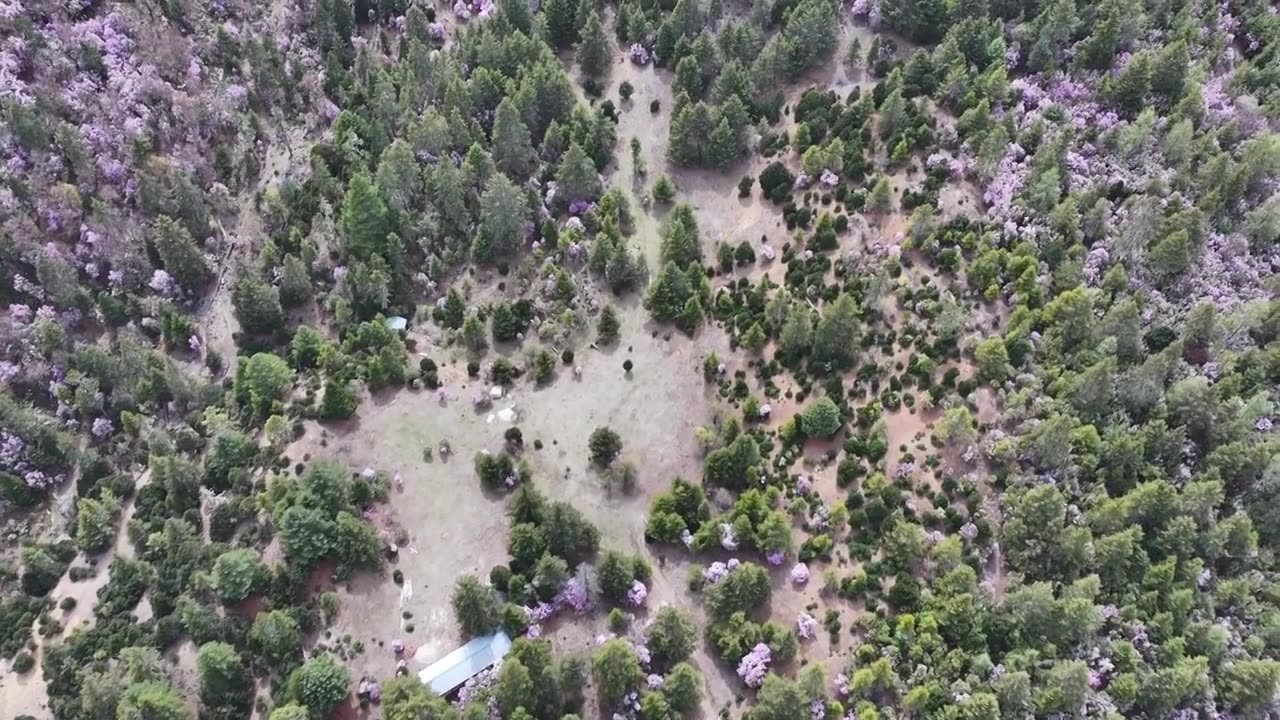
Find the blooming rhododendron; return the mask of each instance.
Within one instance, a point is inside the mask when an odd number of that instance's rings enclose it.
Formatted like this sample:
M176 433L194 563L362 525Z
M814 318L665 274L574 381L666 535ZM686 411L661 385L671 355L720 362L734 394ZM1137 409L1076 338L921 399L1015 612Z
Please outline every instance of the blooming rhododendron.
M810 577L810 572L807 566L803 563L797 563L792 569L789 574L791 582L798 584L803 584L807 583Z
M768 645L760 642L740 660L737 669L737 674L749 688L757 688L762 685L771 661L771 651Z
M632 586L628 591L626 596L628 604L633 607L638 607L643 605L648 594L648 590L645 584L639 580L635 580Z
M717 561L712 563L704 569L702 574L705 581L710 584L715 584L721 580L729 574L729 569L724 562Z
M797 617L796 625L797 627L797 636L803 640L808 640L815 637L818 625L817 620L806 612L802 612Z

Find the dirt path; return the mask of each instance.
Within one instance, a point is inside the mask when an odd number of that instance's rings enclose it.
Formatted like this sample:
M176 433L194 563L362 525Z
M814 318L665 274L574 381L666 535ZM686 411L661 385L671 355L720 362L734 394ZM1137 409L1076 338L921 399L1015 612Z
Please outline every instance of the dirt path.
M62 624L63 630L56 638L45 639L32 629L36 648L32 654L35 660L34 668L23 675L7 672L0 676L0 717L13 718L23 715L39 718L48 717L47 705L48 699L42 664L44 647L65 637L76 627L91 625L99 591L110 579L109 565L114 557L119 556L132 559L135 555L133 546L128 537L127 526L135 511L134 497L130 497L123 505L111 549L96 556L88 564L96 568L96 575L86 580L72 581L69 568L49 595L56 607L66 598L75 600L75 607L69 611L53 610L51 615ZM150 481L150 471L146 470L138 477L137 489L144 487ZM84 567L73 561L72 566Z
M291 128L285 133L270 119L261 118L267 130L268 142L258 182L240 193L235 201L239 209L229 228L218 222L224 246L218 262L219 273L216 282L197 308L195 315L201 329L206 352L215 351L221 356L225 375L233 375L238 350L233 335L238 330L231 298L233 274L240 264L250 260L260 245L263 234L263 221L256 207L255 198L258 193L285 178L292 171L296 159L306 159L316 141L301 128Z

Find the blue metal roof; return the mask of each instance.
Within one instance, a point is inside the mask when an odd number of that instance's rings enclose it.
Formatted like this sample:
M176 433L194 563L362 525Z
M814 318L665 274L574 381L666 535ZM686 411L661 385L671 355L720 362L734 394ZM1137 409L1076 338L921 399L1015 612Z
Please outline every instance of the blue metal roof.
M475 638L419 672L420 681L429 687L437 694L443 696L451 692L482 671L494 665L504 657L511 648L511 640L504 632L500 631L494 634Z

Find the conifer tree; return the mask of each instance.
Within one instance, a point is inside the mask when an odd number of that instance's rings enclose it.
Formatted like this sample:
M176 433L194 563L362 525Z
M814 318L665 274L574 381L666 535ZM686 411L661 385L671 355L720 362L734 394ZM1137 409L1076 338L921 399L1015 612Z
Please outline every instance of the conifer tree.
M691 207L682 203L673 209L662 231L661 257L664 263L674 263L681 268L699 264L702 259L698 225Z
M611 289L616 294L620 294L634 288L639 282L642 270L641 261L634 257L623 242L619 241L612 248L606 267L605 274Z
M547 0L544 6L544 11L548 36L551 44L560 49L567 49L576 43L578 39L577 0Z
M480 200L481 214L480 228L473 247L473 254L477 262L488 262L496 257L509 255L522 245L526 233L525 223L528 219L528 203L524 192L504 175L498 174L490 179Z
M280 285L280 299L282 304L287 307L296 307L305 303L310 299L312 290L310 277L305 264L297 255L291 254L286 256L281 268Z
M533 24L527 0L499 0L497 4L500 11L514 29L526 35L532 35Z
M1181 39L1164 47L1154 58L1151 76L1151 91L1170 104L1177 102L1184 92L1189 62L1186 41Z
M602 188L595 165L579 143L573 142L562 158L556 173L557 196L567 203L582 201L593 201L599 198Z
M882 176L873 187L867 202L868 208L870 212L881 215L889 213L892 209L892 199L891 188L887 177Z
M753 353L757 353L761 352L767 343L768 339L763 327L759 322L755 322L747 331L743 336L741 341L743 346Z
M402 215L410 213L421 199L423 188L422 178L417 160L409 143L402 139L397 139L384 150L379 160L376 175L377 187L391 209Z
M598 78L606 73L611 63L611 53L610 40L604 29L598 12L593 9L589 13L582 25L580 32L580 40L577 50L577 58L581 69L586 76L592 78Z
M347 419L353 415L358 405L359 401L348 382L330 378L325 384L320 410L320 417L324 419L339 420Z
M858 308L850 295L842 294L835 302L827 308L814 334L813 357L815 361L830 363L834 368L843 369L851 366L856 358L859 336Z
M673 97L680 97L682 94L695 101L703 99L704 91L702 71L696 58L691 55L686 55L676 65L671 89Z
M718 168L724 168L733 163L737 158L739 150L737 137L727 118L722 118L709 138L708 157L710 164Z
M686 334L693 335L696 330L702 323L704 318L704 314L699 299L695 296L687 299L679 317L679 324L681 328Z
M812 345L813 327L809 310L801 303L792 302L788 307L786 317L779 334L778 352L786 362L795 362L808 353Z
M163 216L156 219L152 226L152 244L165 269L183 289L190 291L199 291L212 279L213 274L204 253L194 241L190 233L180 223Z
M510 97L504 97L496 109L492 136L493 157L497 167L513 180L522 181L531 174L537 163L536 153L532 145L530 132L520 115L517 107Z
M1109 76L1103 83L1102 92L1117 109L1128 116L1134 116L1141 110L1152 83L1152 64L1151 55L1144 51L1136 54L1117 75Z
M464 322L466 309L466 302L457 288L450 288L443 307L439 312L437 319L446 329L459 329Z
M604 305L597 327L599 342L607 344L616 340L620 329L620 322L617 316L617 313L613 305Z
M467 317L462 327L463 341L469 350L476 353L481 353L488 348L488 342L485 333L483 324L475 313L471 313Z
M269 285L254 273L243 270L233 285L232 292L233 312L242 329L250 334L269 334L284 326L284 313L277 289Z
M376 186L364 172L353 177L348 185L342 208L342 222L347 251L355 258L365 259L384 253L390 228L387 216L387 207Z
M668 261L650 288L643 304L656 321L669 322L677 319L684 310L687 302L693 294L686 275L675 261Z
M677 164L688 166L699 166L707 160L707 141L715 127L709 106L702 102L684 105L676 114L671 123L668 151L668 157Z

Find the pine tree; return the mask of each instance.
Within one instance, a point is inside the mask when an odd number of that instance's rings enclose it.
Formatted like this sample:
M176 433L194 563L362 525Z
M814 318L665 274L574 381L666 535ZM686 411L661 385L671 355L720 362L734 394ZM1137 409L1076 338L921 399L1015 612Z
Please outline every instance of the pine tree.
M691 55L686 55L676 65L671 88L673 97L680 97L682 94L695 101L703 99L704 91L702 71L696 58Z
M232 287L233 312L242 329L250 334L270 334L284 327L284 313L279 296L279 291L265 282L254 273L242 271Z
M490 179L480 200L481 222L473 250L476 262L490 262L494 257L509 255L522 245L526 233L525 226L529 214L527 199L523 191L504 175L498 174Z
M674 198L676 187L669 177L664 175L658 179L652 190L652 195L654 202L663 205L671 203Z
M580 42L577 49L577 58L581 69L587 77L598 78L606 73L611 63L611 51L609 38L604 29L598 12L592 10L587 16L580 32Z
M537 164L537 157L531 141L530 133L519 113L518 109L510 97L505 97L499 104L496 110L492 136L493 157L498 169L515 181L523 181L530 175Z
M388 206L396 212L403 215L409 213L416 207L422 196L422 178L417 160L409 143L402 139L397 139L386 148L379 159L376 176L377 185Z
M465 319L466 303L460 292L455 288L450 288L447 294L444 306L439 312L436 319L447 329L457 329L461 327Z
M730 165L737 159L739 152L739 144L736 134L731 127L727 118L722 118L709 138L708 159L712 165L718 168L724 168Z
M1079 22L1075 0L1057 0L1052 6L1044 11L1037 20L1039 29L1028 57L1028 63L1032 70L1039 72L1050 71L1055 67L1059 56L1070 41Z
M1151 78L1151 92L1160 96L1170 105L1178 101L1184 92L1189 62L1187 47L1185 40L1179 40L1164 47L1157 55L1153 63Z
M672 67L676 48L681 38L681 33L673 19L668 18L660 27L654 49L654 64L658 67Z
M704 163L707 155L707 140L715 128L709 107L703 101L683 106L673 119L671 124L668 151L668 157L677 164L688 166L697 166Z
M887 177L882 176L873 187L868 200L868 208L872 213L880 215L888 214L892 209L892 201L891 188Z
M348 251L354 258L365 259L385 252L387 237L390 231L386 205L376 186L364 172L353 177L348 186L342 209L342 222Z
M1107 78L1102 87L1103 93L1114 107L1130 117L1136 115L1142 108L1152 83L1152 65L1151 56L1147 51L1136 53L1119 74Z
M837 4L826 0L801 0L788 12L785 26L779 37L787 51L785 60L786 72L794 78L830 55L835 49L837 42L836 31L839 25L836 13Z
M463 161L461 168L464 183L478 193L486 187L489 180L497 173L498 169L491 154L478 142L474 142L468 149Z
M915 42L925 44L936 43L942 36L946 19L946 5L940 0L897 0L899 1L887 4L890 25Z
M533 22L530 14L527 0L499 0L497 4L502 14L512 26L516 30L528 36L532 35Z
M684 37L694 37L703 27L704 21L701 17L698 0L677 0L670 17L675 29Z
M1088 37L1080 43L1077 53L1077 60L1085 69L1098 70L1106 70L1113 63L1120 40L1120 25L1119 10L1115 2L1104 2L1095 13L1095 19Z
M607 263L605 274L611 289L617 295L632 289L638 284L641 274L641 265L639 260L632 255L623 242L620 241L614 244Z
M661 322L669 322L677 319L692 295L687 276L673 260L668 262L651 286L644 302L645 307L655 319Z
M189 232L182 225L167 217L158 217L152 226L152 244L165 269L184 290L191 291L199 291L212 279L213 274L203 251L197 246Z
M702 323L704 318L704 314L700 303L697 297L689 297L679 317L679 324L682 330L687 334L692 335Z
M327 420L346 420L356 413L356 407L360 404L360 400L351 389L351 384L334 378L329 378L324 385L324 396L320 401L320 418Z
M808 353L812 345L813 329L812 322L809 310L803 304L792 302L788 308L785 320L779 333L778 352L785 362L795 362Z
M681 204L673 209L662 231L661 258L664 263L674 263L680 267L687 267L699 264L702 259L698 225L691 207L685 204Z
M1193 241L1186 230L1178 230L1171 233L1154 245L1148 253L1146 264L1155 275L1162 278L1169 278L1179 274L1188 267L1194 257L1196 249Z
M613 305L605 305L602 311L597 327L599 341L604 344L610 343L616 340L620 329L620 322L617 316L617 313Z
M570 47L578 41L577 0L547 0L544 11L548 36L554 46L561 49L565 49Z
M557 195L567 203L582 201L593 201L600 197L602 188L595 165L579 143L573 142L565 153L556 172Z
M743 346L753 353L760 353L767 343L768 339L763 327L759 322L755 322L742 337L741 341Z
M476 353L482 353L488 346L483 324L475 313L471 313L467 317L463 324L462 331L463 341L469 350Z
M286 256L281 268L280 285L280 301L286 307L296 307L305 303L310 299L312 290L310 277L304 262L295 253Z
M858 308L850 295L842 293L833 305L827 308L814 334L813 357L815 361L830 363L835 368L842 369L850 367L856 358L859 336Z

